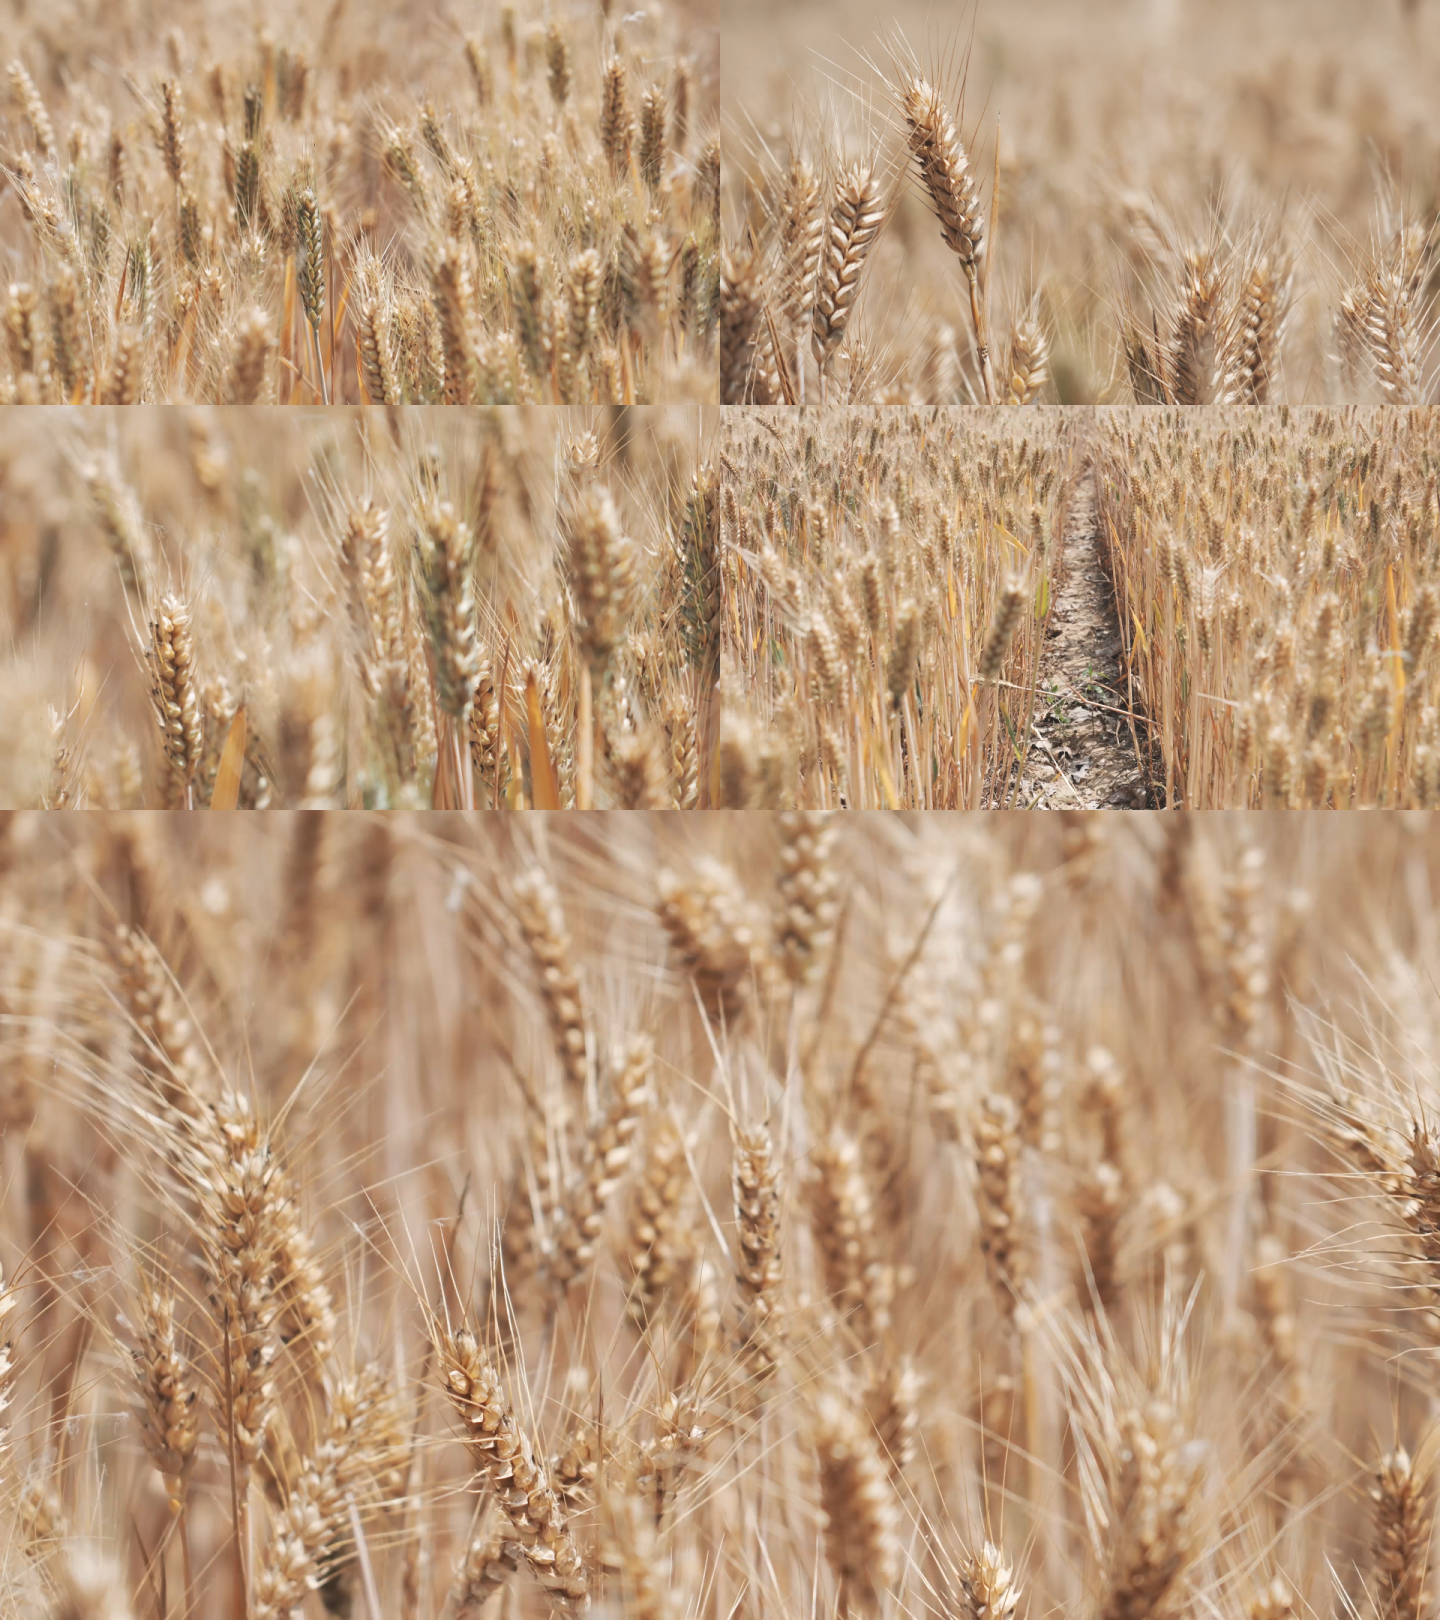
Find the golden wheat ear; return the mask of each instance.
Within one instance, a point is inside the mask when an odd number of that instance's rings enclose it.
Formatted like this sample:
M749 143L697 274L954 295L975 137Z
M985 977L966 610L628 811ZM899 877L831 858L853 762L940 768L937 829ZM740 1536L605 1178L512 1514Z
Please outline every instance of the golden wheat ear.
M576 1612L584 1608L589 1594L588 1571L543 1463L537 1457L533 1438L518 1422L501 1376L467 1328L452 1332L436 1323L435 1337L440 1383L462 1423L465 1442L478 1477L495 1485L498 1505L513 1538L538 1581L557 1604Z
M837 1394L826 1392L817 1404L813 1425L827 1555L838 1584L840 1612L879 1616L902 1574L902 1550L899 1533L899 1510L887 1472L864 1420Z
M986 226L978 190L970 169L969 159L938 89L918 74L906 73L901 84L901 108L907 128L910 148L940 225L942 239L956 257L966 278L985 400L993 405L997 400L989 343L987 298L982 297L982 263L987 247Z
M1041 316L1040 295L1037 291L1024 312L1016 321L1012 329L1008 368L1008 403L1015 405L1028 405L1036 402L1048 379L1049 341Z
M204 746L203 721L200 708L191 612L183 597L172 591L164 595L155 607L148 658L153 678L152 697L168 770L166 802L170 808L194 808L195 785Z
M822 389L851 317L865 264L883 223L886 211L883 177L875 166L860 161L836 177L833 189L826 238L817 275L812 324L812 352L820 370Z

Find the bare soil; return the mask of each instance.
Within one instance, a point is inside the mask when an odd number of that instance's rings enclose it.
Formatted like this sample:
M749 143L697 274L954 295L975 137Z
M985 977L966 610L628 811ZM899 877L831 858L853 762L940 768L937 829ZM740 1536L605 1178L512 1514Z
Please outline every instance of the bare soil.
M1067 508L1058 594L1053 606L1042 656L1029 751L1016 803L1027 808L1146 808L1152 806L1137 752L1112 585L1103 558L1098 526L1093 473L1088 464L1078 473Z

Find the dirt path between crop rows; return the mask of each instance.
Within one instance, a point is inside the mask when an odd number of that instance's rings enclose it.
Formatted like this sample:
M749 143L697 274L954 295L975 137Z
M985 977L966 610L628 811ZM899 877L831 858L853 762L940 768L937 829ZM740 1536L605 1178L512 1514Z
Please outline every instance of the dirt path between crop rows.
M1146 808L1150 801L1136 755L1113 591L1100 544L1093 471L1088 465L1080 471L1068 505L1064 538L1062 579L1042 652L1029 754L1015 803L1026 808L1057 809Z

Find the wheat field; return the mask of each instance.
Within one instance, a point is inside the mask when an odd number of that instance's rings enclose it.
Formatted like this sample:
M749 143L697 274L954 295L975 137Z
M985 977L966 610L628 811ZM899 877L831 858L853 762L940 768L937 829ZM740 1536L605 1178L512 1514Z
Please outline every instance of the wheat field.
M724 51L756 67L725 80L721 398L737 404L883 403L1420 404L1435 400L1440 127L1431 90L1440 58L1433 0L1381 0L1363 13L1331 0L1099 0L970 5L943 15L910 0L882 8L733 0L721 17Z
M0 541L3 634L0 803L71 808L629 806L695 805L701 792L697 761L716 714L715 678L703 643L680 633L686 602L711 580L718 543L712 451L714 410L675 406L447 411L417 409L44 411L15 408L0 414L0 480L8 515Z
M8 78L0 118L6 184L0 190L0 253L8 356L0 399L14 403L573 404L715 399L719 181L717 9L683 0L626 10L566 3L454 10L439 4L309 3L283 8L154 7L133 3L20 8L5 38Z
M826 816L480 818L301 814L220 820L16 815L0 821L4 1139L0 1601L17 1617L614 1615L855 1617L1031 1615L1424 1616L1432 1611L1436 894L1440 849L1428 817L1283 823L1264 817Z
M832 409L821 415L669 407L628 411L255 411L7 412L0 420L4 637L0 804L57 808L978 809L1045 803L1045 784L1118 769L1135 785L1105 802L1188 808L1434 807L1440 798L1435 411L1390 411ZM1060 652L1082 588L1099 604L1088 631L1114 646L1114 669ZM1105 736L1081 745L1074 715L1102 717Z
M296 5L12 0L0 61L0 1620L1436 1620L1440 1338L1440 413L1440 0L996 0L972 8L599 0L299 0Z
M1196 413L1108 412L1096 454L1101 524L1109 552L1136 707L1145 711L1157 772L1165 777L1164 801L1206 808L1395 806L1440 804L1440 715L1434 683L1440 583L1436 578L1436 421L1434 411L1284 414L1209 410Z

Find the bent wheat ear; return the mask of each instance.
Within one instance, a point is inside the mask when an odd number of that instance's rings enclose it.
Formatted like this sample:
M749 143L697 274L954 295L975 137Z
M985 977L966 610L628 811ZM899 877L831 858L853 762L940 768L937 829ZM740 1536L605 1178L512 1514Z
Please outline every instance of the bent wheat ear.
M902 88L902 110L908 129L910 148L916 159L921 178L934 205L944 241L958 259L968 278L974 278L985 247L985 226L976 185L970 171L968 157L937 89L919 76L909 78Z
M7 70L14 96L31 125L37 148L44 157L54 159L57 150L54 129L43 101L33 79L22 62L17 59L10 62Z
M465 1426L465 1439L477 1472L492 1485L499 1506L536 1577L555 1602L572 1611L584 1607L589 1592L588 1572L545 1469L537 1459L530 1435L519 1426L499 1374L484 1355L472 1333L463 1328L453 1333L436 1326L436 1340L442 1384Z

